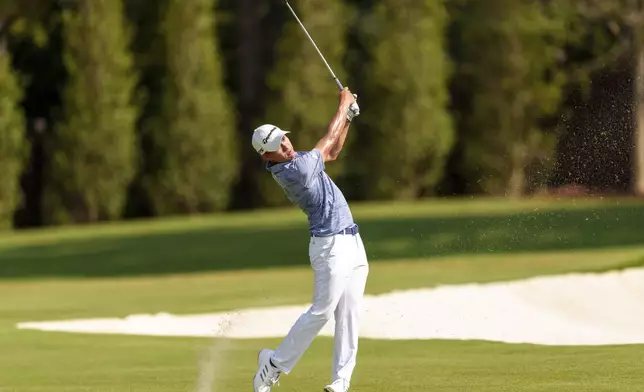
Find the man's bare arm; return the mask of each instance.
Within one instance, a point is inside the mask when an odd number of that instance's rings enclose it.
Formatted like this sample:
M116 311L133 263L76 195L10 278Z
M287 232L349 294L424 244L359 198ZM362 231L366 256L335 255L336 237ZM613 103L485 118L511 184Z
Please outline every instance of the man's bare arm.
M330 155L331 160L336 160L343 148L351 123L349 120L346 120L345 123L343 130L339 138L336 143L331 150L329 155Z
M320 151L324 162L333 160L337 158L337 154L342 149L348 128L347 119L350 104L356 101L352 93L346 88L341 92L340 99L340 103L337 111L330 123L327 130L327 134L314 147Z

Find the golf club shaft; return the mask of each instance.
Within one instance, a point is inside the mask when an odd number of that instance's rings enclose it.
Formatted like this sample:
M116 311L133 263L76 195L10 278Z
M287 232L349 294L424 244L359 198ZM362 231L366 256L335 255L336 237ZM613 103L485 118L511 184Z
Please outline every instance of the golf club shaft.
M316 50L324 62L326 66L331 74L339 90L342 91L343 87L326 60L323 55L306 29L287 0L284 1L297 21L302 28Z

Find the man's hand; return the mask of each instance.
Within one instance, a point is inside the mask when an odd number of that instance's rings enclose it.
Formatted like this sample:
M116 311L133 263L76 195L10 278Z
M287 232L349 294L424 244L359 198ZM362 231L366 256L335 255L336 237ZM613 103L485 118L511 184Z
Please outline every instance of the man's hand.
M356 101L357 95L353 94L349 89L345 87L343 91L340 94L340 106L342 109L346 108L347 114L347 120L352 121L354 117L358 116L360 114L360 110L358 105Z
M349 121L352 121L354 117L356 117L360 115L360 109L356 101L354 103L350 105L348 115L348 117L347 117Z
M319 150L325 162L335 160L342 149L346 136L347 131L352 118L360 111L357 108L356 98L346 86L340 93L339 100L339 105L336 113L328 126L327 133L317 144L315 148Z
M345 87L340 93L339 100L340 105L348 107L349 106L356 101L354 94L350 91L348 87Z

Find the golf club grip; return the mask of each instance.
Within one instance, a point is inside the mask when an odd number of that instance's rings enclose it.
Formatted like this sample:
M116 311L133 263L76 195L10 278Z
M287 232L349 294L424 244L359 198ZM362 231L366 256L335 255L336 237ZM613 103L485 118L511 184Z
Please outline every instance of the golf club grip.
M339 90L339 91L343 91L344 88L341 83L337 78L334 78L336 84Z

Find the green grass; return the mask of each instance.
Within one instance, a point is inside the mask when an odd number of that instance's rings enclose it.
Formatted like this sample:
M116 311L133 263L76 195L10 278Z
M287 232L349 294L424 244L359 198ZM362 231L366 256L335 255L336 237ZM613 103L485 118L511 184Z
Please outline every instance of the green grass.
M527 345L507 345L477 341L467 342L435 341L427 342L362 340L359 363L354 380L354 391L486 391L588 391L642 391L641 347L543 347ZM2 345L5 350L16 350L9 368L3 368L2 379L5 391L192 391L198 379L198 362L205 354L204 344L195 340L129 337L113 337L72 336L60 339L30 333L30 341L40 349L26 353L14 344ZM249 391L249 381L253 374L257 347L277 345L277 340L218 343L215 347L221 367L216 375L215 391ZM284 377L277 392L320 391L329 373L332 341L328 338L318 338L292 374Z
M87 317L108 317L150 312L197 313L248 307L305 303L310 301L312 277L307 264L305 220L299 212L291 210L151 222L140 222L12 234L0 236L0 391L33 392L94 391L195 391L201 359L212 350L218 364L214 391L250 391L257 349L278 344L279 339L234 341L201 339L49 333L14 329L17 322ZM540 275L644 266L644 203L632 201L586 201L573 204L536 201L513 203L479 200L396 206L366 205L354 208L372 263L367 292L372 294L444 284L499 281ZM600 347L548 347L473 341L389 341L363 340L352 392L365 391L544 391L644 391L644 345ZM320 391L330 373L331 339L319 337L291 375L273 392ZM274 253L259 254L260 246Z
M11 235L0 239L0 277L19 278L153 275L294 266L306 264L308 237L304 215L292 208L285 212L281 211L187 219L177 219L158 223L139 222L122 225L106 225L90 229L82 228ZM370 260L376 262L401 259L470 254L494 254L626 247L644 244L644 231L639 228L644 219L644 202L609 201L597 205L598 201L555 203L536 200L523 204L484 201L478 202L408 204L399 206L371 205L356 208L355 212Z

